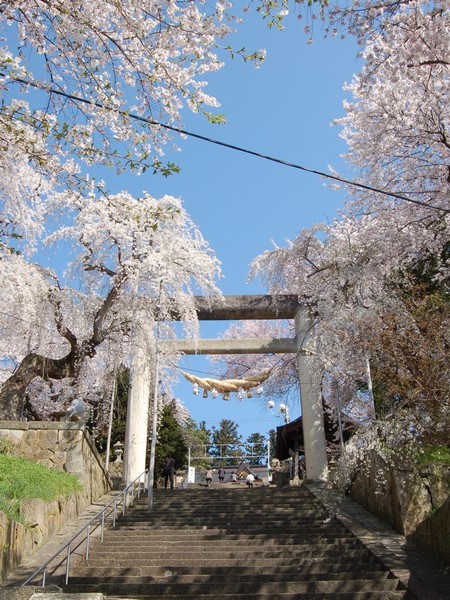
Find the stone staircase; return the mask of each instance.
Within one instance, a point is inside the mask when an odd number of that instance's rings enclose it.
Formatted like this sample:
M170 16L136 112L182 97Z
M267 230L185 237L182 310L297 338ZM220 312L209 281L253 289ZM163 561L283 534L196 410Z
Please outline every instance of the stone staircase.
M153 511L147 511L146 498L142 497L113 530L106 532L103 543L97 542L91 550L89 560L77 564L64 591L71 593L100 592L112 598L176 599L213 598L217 600L255 600L264 598L291 600L361 600L406 598L406 593L399 582L349 530L335 518L326 514L306 486L291 488L262 488L247 489L243 484L232 488L221 486L183 490L154 490Z

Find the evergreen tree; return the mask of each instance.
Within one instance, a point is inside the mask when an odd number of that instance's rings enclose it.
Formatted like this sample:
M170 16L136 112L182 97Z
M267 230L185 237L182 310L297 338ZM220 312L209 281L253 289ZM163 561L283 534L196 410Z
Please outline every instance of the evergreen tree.
M242 437L238 432L238 424L232 420L226 419L222 419L219 428L212 427L212 443L218 447L211 449L211 454L218 457L227 456L232 456L239 460L243 453L240 446L242 442ZM221 464L233 464L237 460L229 459L221 461Z
M114 461L113 449L116 442L121 442L123 445L125 441L125 433L128 398L129 376L129 368L122 365L117 371L116 378L116 387L114 399L114 403L110 444L111 450L111 457ZM104 452L106 448L107 438L107 428L108 424L105 419L100 432L95 438L96 447L99 452ZM98 427L97 418L92 426ZM103 413L107 412L109 418L109 404L107 408ZM110 397L110 390L108 390L108 397Z
M270 460L271 462L273 458L275 458L276 438L276 430L272 428L269 432L269 451Z
M267 443L266 439L261 433L255 432L248 437L246 441L245 452L247 456L253 456L249 461L253 464L265 464L267 461L267 451L266 449Z
M211 439L211 431L207 429L205 421L200 422L198 426L193 419L188 419L183 428L183 433L186 446L190 447L191 466L201 470L209 467L211 463L210 458L206 458L210 450Z
M173 401L166 404L162 409L155 454L155 475L158 476L162 471L164 463L165 457L170 454L175 460L175 468L178 470L186 467L187 463L187 453L188 449L185 440L183 427L178 422L175 417L176 413L176 403Z

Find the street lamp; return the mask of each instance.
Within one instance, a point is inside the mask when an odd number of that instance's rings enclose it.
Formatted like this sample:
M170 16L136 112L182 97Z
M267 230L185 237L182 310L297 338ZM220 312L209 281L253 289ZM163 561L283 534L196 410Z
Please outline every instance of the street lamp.
M288 406L286 404L282 403L279 404L278 409L280 414L278 414L274 413L273 408L275 407L275 403L273 400L269 400L267 404L268 407L274 415L278 417L283 416L284 420L286 424L290 422L290 418Z

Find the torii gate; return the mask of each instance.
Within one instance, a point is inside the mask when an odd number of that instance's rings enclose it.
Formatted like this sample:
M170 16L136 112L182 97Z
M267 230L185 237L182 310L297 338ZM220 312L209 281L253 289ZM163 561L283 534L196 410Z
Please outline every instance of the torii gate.
M214 298L196 297L197 314L199 321L216 320L251 320L294 319L296 338L266 339L222 339L180 340L173 343L178 351L188 354L200 354L204 355L221 354L296 353L297 358L304 441L306 473L307 478L314 481L325 481L328 477L325 433L321 391L321 373L318 368L315 356L315 345L314 324L309 308L299 304L298 297L293 295L240 295ZM145 465L148 419L148 408L150 392L150 375L146 358L137 343L133 362L131 386L129 398L124 464L124 476L127 483L131 482L145 470Z

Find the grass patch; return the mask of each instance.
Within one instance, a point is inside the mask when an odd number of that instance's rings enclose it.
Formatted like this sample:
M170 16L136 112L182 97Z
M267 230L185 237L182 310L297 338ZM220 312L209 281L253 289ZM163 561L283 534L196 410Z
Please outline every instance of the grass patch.
M418 454L417 459L420 464L439 464L450 465L450 448L437 446L424 446Z
M21 500L34 499L40 499L44 501L49 501L72 495L75 491L82 491L82 486L75 476L65 472L53 471L43 466L19 457L0 454L0 510L4 512L8 519L23 522L19 512Z

